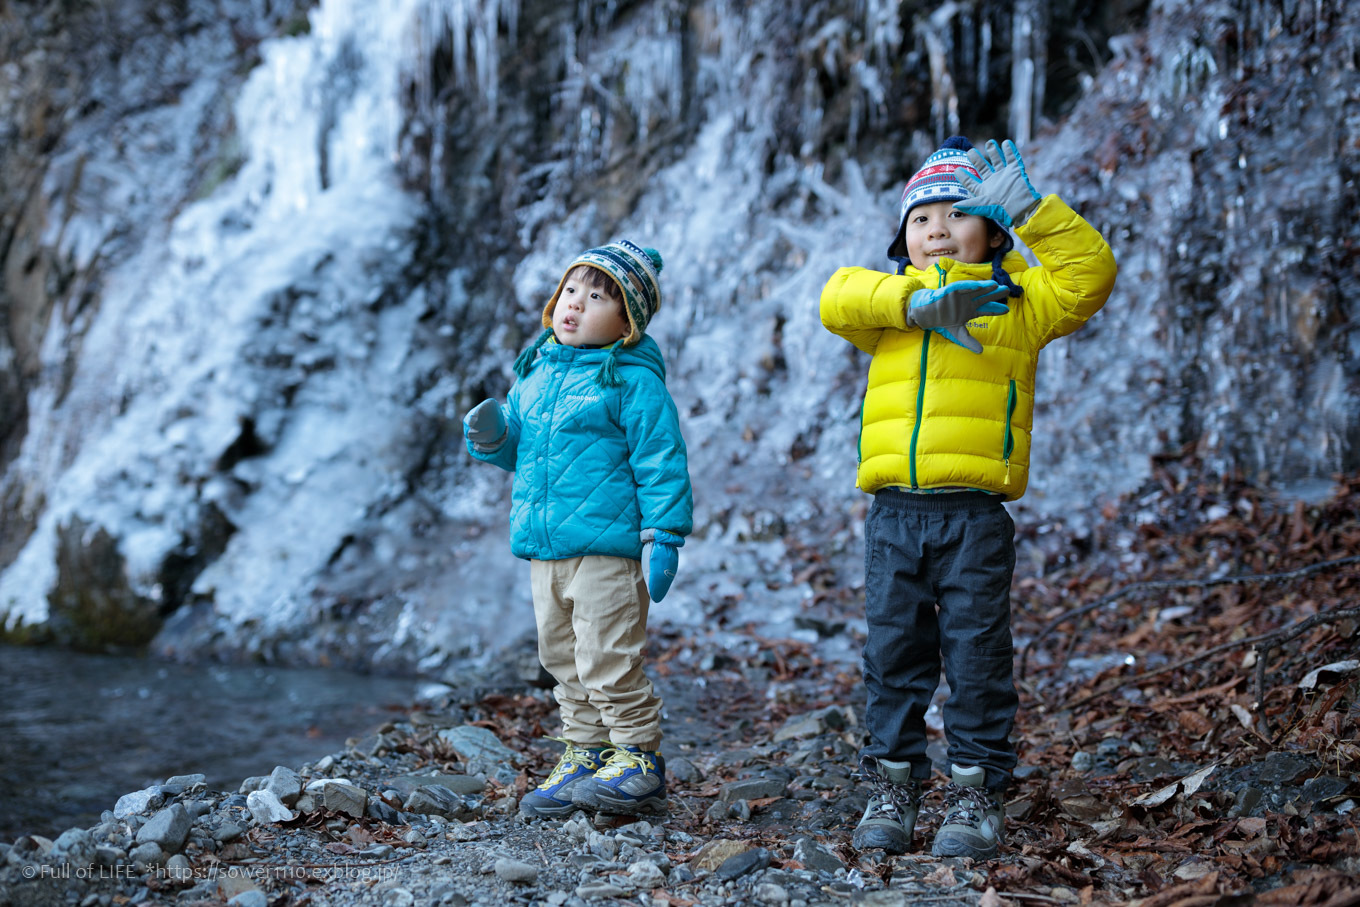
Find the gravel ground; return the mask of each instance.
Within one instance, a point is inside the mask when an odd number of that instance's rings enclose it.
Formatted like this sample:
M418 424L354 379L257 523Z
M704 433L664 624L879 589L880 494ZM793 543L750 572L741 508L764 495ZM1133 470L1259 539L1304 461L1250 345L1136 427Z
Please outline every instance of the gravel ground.
M179 776L125 797L92 828L67 830L54 841L31 835L0 846L0 905L319 905L483 905L718 905L907 904L924 898L943 906L1003 902L987 891L987 873L963 860L938 860L919 854L893 858L850 852L847 837L865 802L850 776L860 738L853 707L806 697L840 691L839 704L848 701L853 675L842 672L812 680L819 665L806 649L782 651L754 685L749 670L716 652L703 657L703 678L658 664L658 686L667 704L665 753L670 787L669 814L643 818L579 813L562 821L519 817L518 800L555 762L561 746L545 738L558 726L550 693L523 683L481 688L460 698L450 687L338 752L300 767L265 766L236 791L208 791L198 775ZM771 695L790 703L774 709L778 724L771 724Z

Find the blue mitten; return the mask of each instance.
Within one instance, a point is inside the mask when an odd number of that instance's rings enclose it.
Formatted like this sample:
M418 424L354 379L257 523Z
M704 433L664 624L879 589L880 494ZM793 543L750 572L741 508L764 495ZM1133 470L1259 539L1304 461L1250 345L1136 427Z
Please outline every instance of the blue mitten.
M952 342L976 353L982 353L982 345L967 330L967 321L975 316L1008 314L1010 308L999 300L1009 297L1008 289L994 280L958 281L937 289L923 289L913 292L908 298L905 314L907 324L936 332Z
M493 452L501 446L507 434L507 424L498 402L493 399L487 399L472 409L464 418L465 434L477 451L485 453Z
M641 532L642 546L642 568L649 594L654 602L660 602L669 590L678 569L678 548L684 545L683 537L658 529L646 529Z
M1013 141L1007 140L999 146L993 139L986 144L986 155L973 148L968 153L968 157L980 176L980 181L962 168L954 169L954 180L972 195L972 199L955 202L954 208L962 212L987 218L1009 228L1026 222L1042 198L1030 182L1022 159Z

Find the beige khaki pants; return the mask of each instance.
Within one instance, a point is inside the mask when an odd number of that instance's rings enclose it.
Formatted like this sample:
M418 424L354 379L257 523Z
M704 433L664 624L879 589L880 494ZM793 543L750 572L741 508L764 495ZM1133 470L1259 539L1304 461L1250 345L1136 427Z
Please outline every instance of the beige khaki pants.
M585 556L560 560L531 560L531 584L538 635L538 650L541 663L558 682L553 692L560 706L565 738L579 744L596 745L606 741L653 751L659 748L661 703L642 667L649 601L639 562L630 559L604 556Z

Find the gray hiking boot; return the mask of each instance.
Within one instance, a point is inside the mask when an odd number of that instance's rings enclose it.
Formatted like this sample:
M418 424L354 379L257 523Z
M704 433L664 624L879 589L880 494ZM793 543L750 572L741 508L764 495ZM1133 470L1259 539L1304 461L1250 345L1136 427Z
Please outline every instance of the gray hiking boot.
M866 756L861 759L858 777L871 785L872 791L866 809L852 836L852 846L857 850L880 848L890 854L901 854L910 850L921 799L921 784L911 778L911 766L897 767L885 765L873 756Z
M945 812L942 824L936 835L932 850L934 856L963 856L981 860L995 857L1004 834L1004 811L999 796L985 788L985 771L982 767L951 765L952 782L946 787Z

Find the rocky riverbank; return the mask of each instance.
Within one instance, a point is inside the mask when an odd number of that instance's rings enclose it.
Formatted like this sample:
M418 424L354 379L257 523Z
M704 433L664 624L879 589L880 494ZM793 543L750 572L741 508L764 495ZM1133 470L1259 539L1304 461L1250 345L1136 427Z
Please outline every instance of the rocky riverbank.
M315 761L297 767L264 765L232 790L210 790L201 776L187 773L117 799L95 826L0 843L0 907L233 904L237 907L527 904L553 907L860 904L871 905L1137 904L1143 907L1360 904L1360 850L1356 830L1360 661L1356 657L1360 555L1360 478L1351 477L1325 502L1279 507L1250 488L1181 482L1171 464L1160 482L1165 498L1155 520L1146 518L1153 494L1141 495L1112 524L1102 552L1067 561L1072 544L1014 588L1016 633L1026 642L1016 668L1023 703L1015 733L1021 762L1007 805L1007 841L999 858L980 864L928 856L939 795L929 796L912 854L854 853L849 834L866 801L851 772L863 737L858 666L850 656L864 637L853 584L810 549L801 576L819 595L803 624L819 640L772 639L715 611L703 629L653 628L649 666L664 700L670 813L646 820L579 814L566 821L525 821L517 812L519 799L557 760L556 707L534 670L517 670L507 657L501 675L448 676L380 726ZM930 753L942 772L945 740L932 708Z
M918 852L898 857L849 850L849 831L865 802L851 775L860 736L853 670L818 660L810 646L789 640L753 640L748 653L705 651L691 641L669 639L656 663L659 687L667 700L667 755L671 789L669 816L644 820L579 813L567 821L527 821L516 814L519 797L553 764L560 749L543 735L557 726L550 693L518 682L458 692L435 688L410 710L336 752L300 767L266 766L233 791L208 790L201 775L181 775L120 798L93 828L72 828L53 840L31 835L0 845L0 905L233 905L237 907L404 905L716 905L913 904L958 905L1127 903L1141 897L1148 907L1172 905L1217 882L1213 860L1194 855L1193 838L1146 843L1172 858L1152 872L1129 852L1125 866L1096 855L1099 840L1155 824L1144 817L1215 789L1226 808L1211 824L1259 865L1278 864L1260 880L1260 891L1291 892L1292 903L1334 903L1357 859L1342 840L1312 866L1282 864L1290 840L1345 826L1355 779L1308 758L1274 754L1207 783L1201 766L1137 755L1138 741L1107 737L1104 745L1061 753L1061 765L1027 765L1010 804L1010 845L1000 859L984 864L928 856L929 835L938 819L927 813L918 829ZM1111 778L1147 785L1150 805L1139 808L1108 795ZM1196 776L1181 787L1157 800L1157 778ZM1299 894L1298 884L1311 885L1312 899Z

